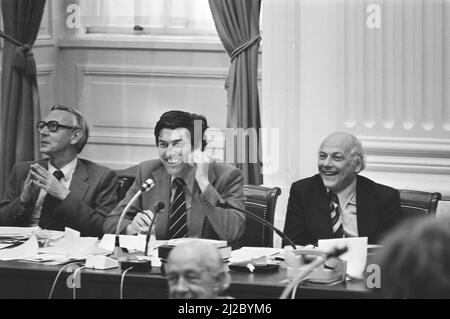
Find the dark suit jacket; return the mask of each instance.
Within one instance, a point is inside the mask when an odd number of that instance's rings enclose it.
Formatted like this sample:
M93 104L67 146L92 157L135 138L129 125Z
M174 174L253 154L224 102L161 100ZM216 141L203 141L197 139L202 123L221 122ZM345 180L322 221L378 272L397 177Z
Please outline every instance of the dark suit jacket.
M56 207L56 214L60 217L55 230L64 230L64 226L80 231L82 236L101 236L103 233L102 229L105 218L115 206L117 203L117 176L115 172L107 168L90 161L78 158L78 162L71 180L69 195ZM25 226L29 225L35 202L38 196L36 195L30 207L23 207L20 202L20 197L30 166L34 162L24 162L15 165L10 174L5 197L0 203L0 225L21 226ZM43 167L48 168L48 159L38 161Z
M225 240L232 243L239 239L244 232L245 222L245 216L241 213L234 210L218 208L214 205L220 197L239 207L244 209L243 178L241 171L230 165L224 164L211 164L209 168L209 178L210 184L203 194L195 180L194 185L190 212L188 216L188 233L190 237L196 237ZM155 187L143 194L128 211L121 226L120 233L131 223L138 210L152 210L157 202L162 201L166 206L157 216L155 221L156 239L167 239L169 220L171 185L171 180L170 176L160 160L150 160L138 164L135 182L128 191L125 197L106 219L104 226L105 233L114 233L121 213L130 200L137 192L144 181L149 178L154 179Z
M292 184L288 205L284 231L295 243L301 245L316 244L319 239L324 239L333 238L331 216L327 191L321 178L318 174L309 178L300 180ZM357 175L356 196L358 236L362 237L368 237L368 243L372 244L376 243L385 232L389 230L401 220L402 216L402 210L400 204L399 192L392 188L384 185L378 184L367 178Z

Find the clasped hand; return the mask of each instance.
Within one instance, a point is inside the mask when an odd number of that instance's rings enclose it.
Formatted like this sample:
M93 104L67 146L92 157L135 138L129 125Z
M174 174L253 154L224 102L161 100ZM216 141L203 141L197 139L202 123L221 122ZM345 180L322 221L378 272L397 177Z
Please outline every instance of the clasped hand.
M33 197L36 193L42 189L44 190L49 194L61 200L66 198L70 191L65 187L61 183L57 178L50 173L43 167L37 163L30 165L30 170L25 181L23 191L21 195L21 203L28 203Z

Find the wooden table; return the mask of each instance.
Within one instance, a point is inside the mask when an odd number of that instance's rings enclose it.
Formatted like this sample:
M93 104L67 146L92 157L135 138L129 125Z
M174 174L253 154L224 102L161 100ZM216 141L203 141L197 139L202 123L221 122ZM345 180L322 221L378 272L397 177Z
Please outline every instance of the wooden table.
M52 285L61 266L50 266L39 264L15 261L0 262L0 298L48 298ZM265 299L278 299L287 284L281 282L287 277L284 268L274 273L263 273L231 272L232 282L226 293L236 298ZM120 295L120 287L121 273L119 269L101 270L81 269L81 288L76 289L76 298L96 298L117 299ZM139 298L149 299L154 298L165 299L168 295L168 290L166 280L159 267L154 267L150 273L133 273L129 272L125 275L123 294L124 299ZM332 285L316 284L309 284L301 285L297 292L296 298L364 298L370 296L369 291L366 287L364 281L349 281L349 282ZM73 290L68 287L66 282L71 273L63 272L58 281L54 294L54 298L72 298Z

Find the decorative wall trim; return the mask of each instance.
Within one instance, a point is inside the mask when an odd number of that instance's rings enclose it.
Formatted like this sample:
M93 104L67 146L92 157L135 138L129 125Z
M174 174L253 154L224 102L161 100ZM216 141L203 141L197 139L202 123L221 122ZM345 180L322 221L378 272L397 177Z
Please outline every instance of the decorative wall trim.
M52 74L55 68L55 64L40 64L36 66L37 70L37 76L49 75Z
M167 78L217 79L225 81L229 70L225 68L197 68L175 67L163 67L159 68L155 67L131 66L122 66L102 64L75 64L76 74L77 74L76 89L76 101L77 105L80 105L81 90L83 83L84 77L91 76L120 76L141 77L156 78L154 77Z
M202 68L170 67L161 68L137 66L121 66L101 64L76 64L76 69L79 75L89 76L96 75L103 75L116 76L114 75L129 76L156 77L194 78L215 79L226 79L229 70L225 68Z
M124 134L119 134L115 135L109 134L101 134L97 132L90 135L88 144L116 145L125 145L140 146L144 146L155 147L156 142L154 136L152 135L128 136Z
M381 171L422 174L420 173L431 174L450 174L450 139L438 138L412 138L390 137L360 137L368 157L367 171Z
M112 133L108 132L104 133L94 132L89 136L89 140L88 144L118 145L148 146L155 147L156 143L155 138L153 134L145 134L135 135L137 134L130 135L122 133ZM225 140L221 138L216 138L214 141L210 140L208 142L208 146L212 146L216 149L224 149Z
M450 139L440 138L412 138L390 137L361 136L360 138L363 144L365 151L369 154L397 156L428 157L437 157L450 158Z

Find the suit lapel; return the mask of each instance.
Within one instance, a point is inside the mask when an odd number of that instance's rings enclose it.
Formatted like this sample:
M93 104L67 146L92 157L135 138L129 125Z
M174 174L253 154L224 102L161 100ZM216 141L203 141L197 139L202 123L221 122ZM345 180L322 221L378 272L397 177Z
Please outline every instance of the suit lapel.
M319 229L316 233L320 234L319 238L332 238L333 236L330 207L329 204L329 199L327 190L323 183L322 178L318 177L316 190L317 189L319 190L311 195L315 197L312 203L317 203L317 212L318 222L315 226Z
M370 188L364 179L358 175L357 178L356 194L357 214L358 235L361 237L371 237L375 230L377 223L376 207L377 205Z
M87 181L89 177L87 170L85 166L79 158L77 161L77 165L73 174L72 177L71 183L69 188L74 197L78 198L79 199L84 199L87 190L89 186L89 184Z

